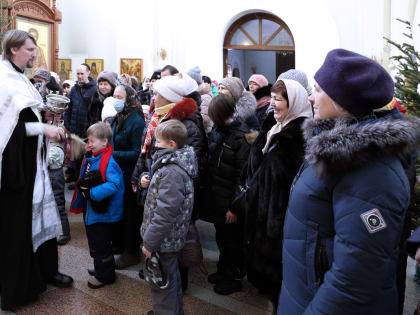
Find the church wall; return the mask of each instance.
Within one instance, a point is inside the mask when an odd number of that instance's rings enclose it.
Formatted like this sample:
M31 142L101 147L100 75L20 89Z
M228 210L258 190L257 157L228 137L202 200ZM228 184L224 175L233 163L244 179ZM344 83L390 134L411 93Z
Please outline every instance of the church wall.
M149 1L121 0L117 2L93 0L57 0L57 6L63 13L63 21L60 27L60 58L73 57L73 76L78 63L85 58L104 58L105 68L119 73L119 58L144 58L144 75L150 75L154 69L172 63L182 72L199 64L203 73L219 81L223 75L223 42L226 31L232 23L245 14L252 12L268 12L278 16L288 25L294 37L296 48L296 68L306 71L310 80L323 61L327 52L332 49L340 47L350 49L371 57L375 56L378 61L383 57L384 0L361 0L347 1L325 0L261 0L257 2L248 0L231 2L216 0L210 2L161 0ZM408 0L392 1L392 10L391 19L408 17ZM402 39L395 22L391 21L391 30L392 38ZM168 56L163 60L158 54L163 48Z

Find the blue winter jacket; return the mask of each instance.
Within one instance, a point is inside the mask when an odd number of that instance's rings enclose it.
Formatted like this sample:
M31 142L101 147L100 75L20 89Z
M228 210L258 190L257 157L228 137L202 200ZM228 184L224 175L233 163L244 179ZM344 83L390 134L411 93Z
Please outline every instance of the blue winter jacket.
M94 96L97 89L97 85L96 81L90 78L89 82L83 85L82 87L77 84L73 86L69 94L70 101L69 106L64 116L64 120L66 128L72 133L77 135L82 138L85 138L87 129L90 125L89 116L88 112L92 102Z
M96 213L93 209L90 201L86 201L80 194L79 190L76 191L76 197L72 204L72 209L76 209L83 208L84 221L86 225L91 225L98 222L109 223L120 221L123 215L124 183L122 171L111 155L107 168L105 177L106 180L104 184L96 186L90 189L90 196L92 200L100 201L106 198L111 198L108 211L104 213ZM81 169L80 178L82 178L86 168L87 162L91 163L90 171L99 170L100 160L102 154L97 155L99 156L87 158Z
M304 165L296 177L292 189L285 221L283 251L283 280L277 315L317 314L363 315L384 314L397 314L396 267L399 243L406 211L410 200L410 188L403 168L397 155L419 145L420 120L412 116L396 119L375 119L362 123L357 123L351 118L343 118L321 122L308 121L303 126L307 147Z
M135 166L141 150L143 132L145 124L144 120L138 112L131 112L123 122L121 127L117 132L116 116L111 121L111 125L113 133L111 144L113 148L113 156L123 172L126 183L130 184L130 180Z

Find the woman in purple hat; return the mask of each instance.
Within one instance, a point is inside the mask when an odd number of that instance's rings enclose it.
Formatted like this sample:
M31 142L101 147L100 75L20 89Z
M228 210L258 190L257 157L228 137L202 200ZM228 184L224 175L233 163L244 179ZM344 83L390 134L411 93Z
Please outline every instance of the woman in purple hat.
M398 111L375 111L391 101L394 94L394 84L392 78L377 62L353 52L341 49L336 49L328 53L325 62L315 75L315 89L309 100L314 103L314 120L307 120L303 127L306 144L305 160L292 186L284 228L283 259L283 280L277 314L287 315L308 314L397 314L398 304L396 284L396 267L399 243L405 215L410 201L410 187L404 170L408 157L420 143L420 119L407 115L403 117Z

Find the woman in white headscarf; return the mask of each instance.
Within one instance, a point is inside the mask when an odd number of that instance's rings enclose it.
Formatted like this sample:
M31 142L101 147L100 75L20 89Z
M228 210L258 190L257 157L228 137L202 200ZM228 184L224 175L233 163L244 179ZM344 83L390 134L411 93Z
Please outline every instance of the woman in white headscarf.
M293 179L297 173L304 157L304 142L301 127L306 118L312 117L312 113L307 92L298 82L286 79L277 81L271 88L271 100L270 105L273 109L265 121L258 136L253 143L248 161L248 182L250 186L246 194L248 209L238 209L237 211L246 211L246 226L245 237L249 245L247 265L247 279L263 293L269 295L276 310L278 297L282 280L282 252L283 224L288 202L289 194Z

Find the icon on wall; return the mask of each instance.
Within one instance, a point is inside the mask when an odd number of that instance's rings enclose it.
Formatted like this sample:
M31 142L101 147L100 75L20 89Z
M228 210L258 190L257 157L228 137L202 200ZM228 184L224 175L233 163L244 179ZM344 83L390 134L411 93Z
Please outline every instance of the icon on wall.
M61 83L62 83L66 80L70 80L71 78L72 64L72 60L70 59L58 59L58 75L60 79Z
M121 58L120 61L120 74L127 74L131 76L135 76L137 78L138 82L141 82L143 77L143 60L141 59L127 58Z
M90 69L90 76L95 80L96 80L98 75L104 70L104 59L85 59L85 63L89 65Z
M50 53L51 49L51 24L20 17L16 17L16 29L26 31L33 36L37 43L37 56L35 60L33 68L26 68L25 73L28 77L32 77L33 74L37 69L42 68L49 70L53 69L52 68L50 63L51 57Z

